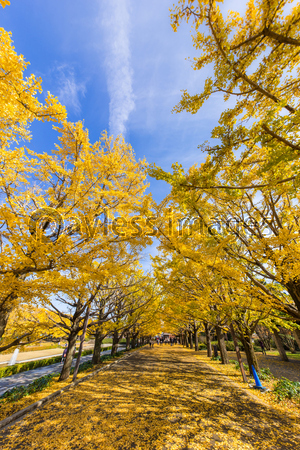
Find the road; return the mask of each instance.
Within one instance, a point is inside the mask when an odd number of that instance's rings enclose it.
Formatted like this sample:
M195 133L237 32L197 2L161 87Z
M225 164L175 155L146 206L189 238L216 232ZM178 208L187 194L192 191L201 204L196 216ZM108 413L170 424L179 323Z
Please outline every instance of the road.
M52 349L48 349L24 352L21 352L18 354L16 363L20 363L43 359L57 356L61 356L63 352L63 348L56 348ZM14 353L8 354L0 354L0 363L1 367L7 366L13 354ZM84 343L83 351L84 350L92 349L94 347L94 343L91 341ZM102 344L103 348L107 347L111 347L112 344Z
M31 383L36 379L48 374L57 373L61 371L63 364L61 363L57 363L51 365L24 372L19 373L5 378L0 378L0 395L2 395L8 390L21 385L25 386ZM92 355L82 356L80 363L92 360ZM101 352L101 355L106 355L110 354L110 350ZM117 350L121 350L125 348L124 346L120 346ZM72 365L75 366L76 359L74 359Z

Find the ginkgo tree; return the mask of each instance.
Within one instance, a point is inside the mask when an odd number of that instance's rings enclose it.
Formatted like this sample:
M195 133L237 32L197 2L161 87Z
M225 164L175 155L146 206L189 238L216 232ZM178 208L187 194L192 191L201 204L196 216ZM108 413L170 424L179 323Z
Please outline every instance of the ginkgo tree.
M132 148L120 136L113 140L104 131L98 141L92 144L82 122L72 123L67 121L66 109L48 92L43 103L39 100L42 80L31 74L27 75L29 62L15 51L10 33L0 28L0 107L1 112L0 129L0 165L1 169L0 186L1 197L0 212L0 239L1 249L0 278L1 282L0 297L0 340L4 335L10 315L21 304L39 305L39 301L47 299L45 292L52 283L54 293L56 280L68 271L83 272L95 260L103 260L113 252L115 243L127 242L129 246L135 245L138 251L151 241L151 237L142 232L136 221L138 214L146 218L151 202L150 196L145 196L146 182L146 161L136 161ZM55 122L58 143L50 144L46 153L36 153L26 146L31 139L30 126L34 120ZM4 345L13 347L14 340ZM3 7L10 2L1 1Z
M55 272L74 267L80 268L93 258L105 255L106 247L119 241L138 240L142 246L151 239L142 234L136 237L136 230L130 226L130 216L147 209L150 198L144 197L145 162L136 162L131 148L121 138L113 141L104 134L98 142L92 145L89 141L87 132L80 123L74 124L65 122L58 128L60 144L52 154L37 155L30 152L30 157L12 154L1 179L1 189L4 199L0 207L0 214L2 245L2 255L0 271L2 296L1 297L3 324L1 332L5 330L5 321L14 305L22 295L26 284L26 298L33 296L32 289L37 290L37 283L43 280L42 274L53 271L54 280ZM124 232L116 223L116 214L129 222Z
M205 105L205 101L212 96L224 93L224 100L230 99L235 103L221 114L219 124L212 132L212 137L220 139L216 146L210 147L210 152L216 157L222 160L230 159L234 152L243 151L243 158L260 157L260 169L266 170L272 165L276 170L275 181L270 172L268 182L281 181L286 178L285 172L279 173L286 161L297 160L299 156L298 133L299 111L299 48L300 44L299 5L289 0L249 0L243 17L237 10L226 12L221 0L180 0L171 12L171 22L175 32L183 19L193 23L193 42L198 54L193 61L193 69L202 70L206 65L213 64L213 74L206 78L203 92L190 94L185 90L179 104L175 108L175 112L185 110L194 114ZM289 172L288 178L293 177L293 172Z

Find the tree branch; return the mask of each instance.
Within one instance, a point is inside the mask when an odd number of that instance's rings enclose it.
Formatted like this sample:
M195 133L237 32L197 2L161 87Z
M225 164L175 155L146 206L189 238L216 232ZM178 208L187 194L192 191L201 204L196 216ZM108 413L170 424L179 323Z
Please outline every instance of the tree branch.
M297 145L293 144L273 131L269 128L268 127L267 125L263 124L262 127L266 132L276 139L288 146L294 149L295 150L299 150L300 152L300 147Z

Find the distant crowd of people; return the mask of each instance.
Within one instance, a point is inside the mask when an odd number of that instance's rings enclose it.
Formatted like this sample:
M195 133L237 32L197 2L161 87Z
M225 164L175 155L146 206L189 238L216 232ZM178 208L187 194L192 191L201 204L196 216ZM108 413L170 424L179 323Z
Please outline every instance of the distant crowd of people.
M150 348L154 347L154 343L156 343L159 345L168 344L172 346L177 344L179 343L179 339L177 337L173 337L167 338L159 337L161 338L151 338L149 342Z

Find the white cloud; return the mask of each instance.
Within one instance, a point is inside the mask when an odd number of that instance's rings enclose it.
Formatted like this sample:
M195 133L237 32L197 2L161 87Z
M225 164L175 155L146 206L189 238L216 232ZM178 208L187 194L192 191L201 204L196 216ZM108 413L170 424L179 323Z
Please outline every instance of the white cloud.
M108 0L103 8L103 17L102 24L105 30L106 52L105 66L106 67L108 91L110 96L109 113L109 124L110 134L116 135L121 134L125 135L126 131L126 124L130 114L135 106L132 85L133 72L131 66L131 58L129 38L129 29L130 23L129 4L129 0Z
M58 76L58 82L59 88L58 93L58 97L62 104L64 104L68 109L72 109L74 113L79 114L81 110L80 96L83 96L85 93L85 84L82 82L76 82L75 77L73 70L66 65L62 65L57 68Z

